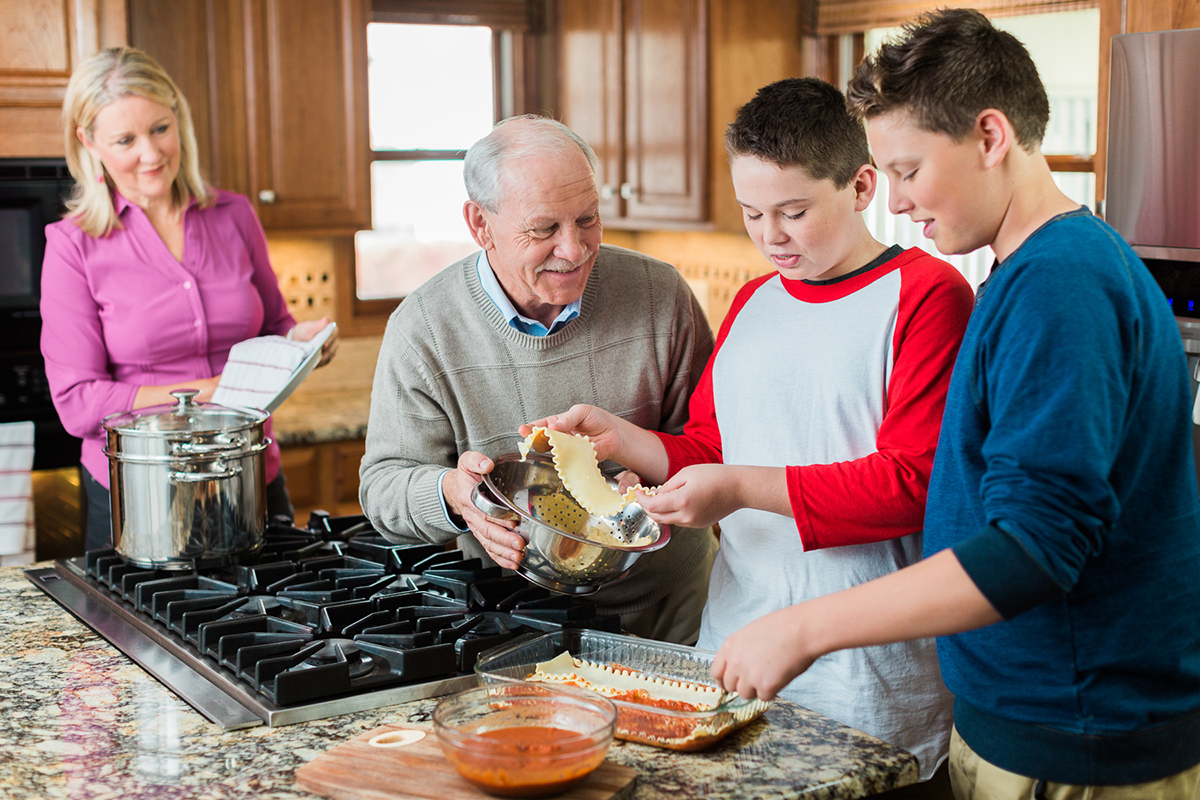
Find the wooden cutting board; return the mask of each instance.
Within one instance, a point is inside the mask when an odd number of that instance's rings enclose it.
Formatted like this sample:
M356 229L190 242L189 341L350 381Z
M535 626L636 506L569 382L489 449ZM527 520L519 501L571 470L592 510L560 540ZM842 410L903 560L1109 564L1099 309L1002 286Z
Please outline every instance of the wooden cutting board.
M413 725L391 724L363 733L304 764L296 771L295 784L300 789L337 800L475 800L492 797L465 781L445 758L431 728ZM558 797L568 800L624 800L632 796L636 780L636 769L606 761L582 782ZM400 746L380 747L369 745L369 740L382 734L405 730L424 731L427 735L417 742Z

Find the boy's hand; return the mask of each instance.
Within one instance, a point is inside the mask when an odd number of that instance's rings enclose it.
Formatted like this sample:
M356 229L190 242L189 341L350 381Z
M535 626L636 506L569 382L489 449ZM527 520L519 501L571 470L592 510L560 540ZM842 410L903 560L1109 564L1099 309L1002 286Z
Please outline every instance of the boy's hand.
M460 455L457 468L446 473L442 481L442 493L450 511L460 517L488 554L502 567L515 570L524 556L524 539L512 530L513 522L488 516L478 509L471 500L471 493L475 485L482 480L482 476L493 469L494 461L478 452L469 451Z
M655 521L695 528L708 527L741 508L753 508L792 517L785 468L713 464L697 464L683 468L658 489L655 496L638 495L638 502Z
M714 659L712 670L713 677L726 691L735 692L747 700L758 698L771 700L796 677L808 669L820 654L807 652L802 629L805 603L782 609L762 617L737 631L725 640Z
M576 404L566 412L529 423L519 427L518 432L523 436L528 436L534 427L545 427L554 430L588 437L595 448L598 460L603 461L613 457L620 447L620 436L618 431L619 419L614 415L597 407L583 404Z
M678 472L651 496L641 492L637 495L639 504L657 522L694 528L706 528L742 507L734 478L736 468L718 464L700 464L686 467Z

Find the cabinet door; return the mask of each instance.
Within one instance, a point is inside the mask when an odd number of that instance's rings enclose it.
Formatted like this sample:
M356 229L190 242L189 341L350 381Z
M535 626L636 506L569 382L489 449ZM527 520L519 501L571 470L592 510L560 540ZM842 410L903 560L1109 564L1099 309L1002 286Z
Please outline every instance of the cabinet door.
M62 156L64 147L60 113L66 85L74 68L83 60L104 48L125 43L125 2L119 0L0 0L0 115L0 156Z
M159 62L176 83L188 103L193 121L201 170L205 179L219 188L244 194L249 192L246 167L244 73L241 36L230 32L241 24L242 13L235 0L173 0L169 4L157 0L128 0L129 38L131 45L145 51Z
M706 86L707 82L705 0L625 0L625 70L625 181L621 188L627 219L646 222L700 222L707 218Z
M370 226L366 101L366 26L370 0L255 0L246 3L247 122L250 193L265 228L322 230L345 231Z
M559 92L562 121L586 140L596 152L599 161L600 217L606 223L619 219L624 211L618 189L624 180L624 114L622 8L624 0L562 0L559 6Z
M583 136L596 151L600 161L601 214L607 226L633 228L701 222L707 218L706 1L702 0L562 0L558 3L559 109L563 122Z

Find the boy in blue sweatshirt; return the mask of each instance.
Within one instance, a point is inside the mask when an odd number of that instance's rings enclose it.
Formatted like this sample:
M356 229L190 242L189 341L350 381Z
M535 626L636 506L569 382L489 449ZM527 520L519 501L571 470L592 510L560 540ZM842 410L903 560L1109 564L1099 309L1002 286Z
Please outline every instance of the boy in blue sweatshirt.
M891 575L775 612L728 637L714 661L714 674L726 689L769 698L818 658L836 650L936 635L943 678L955 697L950 773L956 796L964 798L1196 798L1200 793L1200 512L1192 455L1190 397L1184 352L1169 306L1145 267L1114 231L1060 192L1039 149L1050 111L1045 91L1025 47L974 10L958 9L927 14L859 66L847 93L852 110L864 117L875 160L890 182L889 208L924 224L924 232L943 253L965 253L990 244L998 260L980 291L951 380L927 503L924 536L925 560Z

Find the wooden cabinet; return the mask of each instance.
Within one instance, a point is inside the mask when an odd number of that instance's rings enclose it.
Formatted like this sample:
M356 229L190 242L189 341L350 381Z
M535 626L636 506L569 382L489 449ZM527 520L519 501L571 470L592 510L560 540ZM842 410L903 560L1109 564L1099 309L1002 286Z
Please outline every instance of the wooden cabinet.
M578 132L594 147L600 160L601 214L607 227L656 228L703 223L707 218L707 26L706 0L563 0L558 4L559 108L562 121Z
M324 510L335 516L362 513L358 497L359 479L359 466L365 450L365 440L358 440L281 447L282 466L298 524L305 525L312 510Z
M370 226L369 147L366 99L366 28L371 0L147 0L130 0L130 42L150 52L173 75L192 107L203 169L217 186L249 195L267 230L346 234Z
M367 99L366 27L370 4L362 0L259 0L247 4L246 34L248 157L251 197L256 200L261 221L268 228L324 228L352 230L370 227L369 153Z
M0 122L0 156L62 156L64 151L61 117L61 107L67 83L76 65L102 48L125 44L125 0L0 0Z

